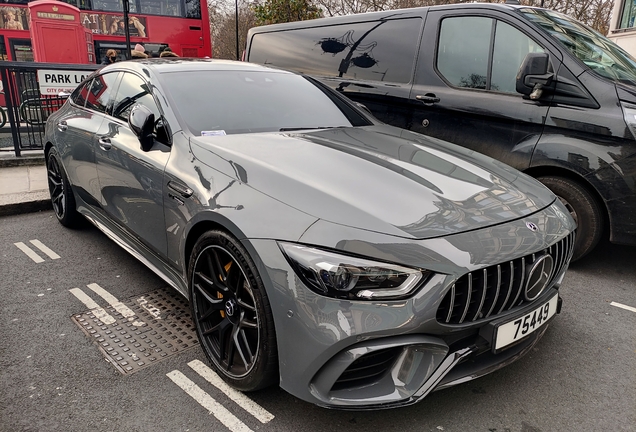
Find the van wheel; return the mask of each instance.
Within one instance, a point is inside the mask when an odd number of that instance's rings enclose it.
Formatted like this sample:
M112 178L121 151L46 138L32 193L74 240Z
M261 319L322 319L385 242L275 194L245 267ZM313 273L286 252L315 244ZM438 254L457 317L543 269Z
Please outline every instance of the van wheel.
M207 231L200 237L194 247L188 270L191 309L200 343L213 368L228 383L241 391L251 391L263 388L278 381L277 347L272 313L264 286L254 263L241 243L223 231Z
M596 198L584 187L578 183L567 178L552 176L540 177L538 179L558 197L568 210L578 226L572 261L576 261L589 253L598 243L602 235L604 227L604 221L600 206Z

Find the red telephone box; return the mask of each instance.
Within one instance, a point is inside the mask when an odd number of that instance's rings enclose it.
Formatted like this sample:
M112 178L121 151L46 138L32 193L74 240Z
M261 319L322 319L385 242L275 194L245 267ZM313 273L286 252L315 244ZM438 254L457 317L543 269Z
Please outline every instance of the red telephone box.
M28 4L30 20L30 32L34 57L34 61L39 62L64 63L95 63L92 33L81 24L80 17L80 10L76 7L59 1L39 0Z

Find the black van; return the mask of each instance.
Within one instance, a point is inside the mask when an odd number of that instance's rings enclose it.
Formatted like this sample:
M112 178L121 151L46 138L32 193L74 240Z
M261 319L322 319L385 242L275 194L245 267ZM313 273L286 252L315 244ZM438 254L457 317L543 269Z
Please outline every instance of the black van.
M579 225L574 258L578 259L593 249L607 228L612 242L636 245L636 61L614 43L585 26L564 15L546 9L504 4L462 4L369 13L252 28L248 35L246 60L298 71L312 76L365 106L379 119L390 124L461 145L498 159L540 180L562 199Z

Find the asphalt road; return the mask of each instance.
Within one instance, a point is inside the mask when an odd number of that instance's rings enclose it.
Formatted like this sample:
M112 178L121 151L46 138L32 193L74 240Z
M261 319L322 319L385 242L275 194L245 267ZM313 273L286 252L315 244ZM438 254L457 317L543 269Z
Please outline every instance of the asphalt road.
M72 320L90 309L78 296L80 291L107 310L108 303L87 285L97 284L123 304L141 306L146 292L171 293L170 287L92 226L70 231L57 223L51 211L0 218L0 431L226 431L230 430L293 431L482 431L486 432L611 431L636 431L636 312L618 306L636 307L636 248L605 244L570 268L562 286L563 308L533 352L512 365L483 378L435 393L417 405L388 411L348 412L326 410L298 400L276 387L249 394L250 398L272 416L260 420L237 404L238 396L228 396L193 370L194 360L206 361L201 349L196 345L146 365L135 373L123 374L105 359L98 340ZM40 257L37 263L14 244L21 242ZM38 240L51 250L47 253L30 240Z

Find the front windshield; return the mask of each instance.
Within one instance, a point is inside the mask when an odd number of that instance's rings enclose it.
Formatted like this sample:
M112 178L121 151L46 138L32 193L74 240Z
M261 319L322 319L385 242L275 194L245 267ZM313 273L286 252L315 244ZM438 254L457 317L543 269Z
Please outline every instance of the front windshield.
M163 73L162 77L174 101L176 109L193 135L213 136L246 133L284 131L306 129L366 125L371 123L340 100L306 78L302 76L279 71L264 71L199 70Z
M552 11L543 9L523 8L519 10L532 22L560 42L573 54L596 73L611 80L636 85L636 60L621 48L611 41L597 32L565 15Z

